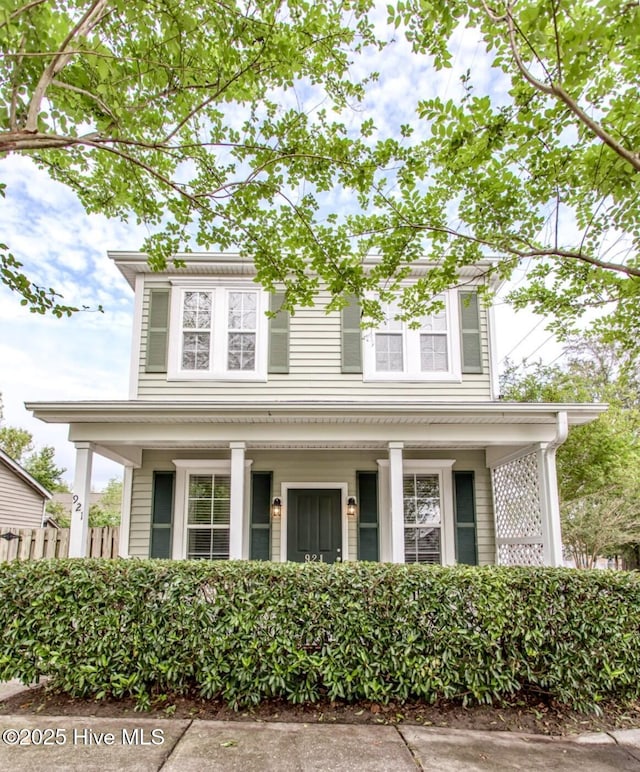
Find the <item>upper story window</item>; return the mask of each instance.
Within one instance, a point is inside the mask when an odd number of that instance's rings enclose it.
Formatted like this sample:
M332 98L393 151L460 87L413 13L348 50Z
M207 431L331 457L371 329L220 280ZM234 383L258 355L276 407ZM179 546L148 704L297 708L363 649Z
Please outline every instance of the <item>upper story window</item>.
M388 303L385 309L385 322L377 329L367 332L364 337L364 380L442 380L455 381L461 379L460 344L458 328L456 323L458 311L456 293L448 293L441 298L445 305L441 311L421 318L417 327L413 328L406 322L398 320L399 308L396 303Z
M175 286L172 291L172 320L179 320L179 324L171 324L169 351L169 376L176 378L189 378L262 380L266 378L267 337L264 298L262 291L241 287L187 287Z

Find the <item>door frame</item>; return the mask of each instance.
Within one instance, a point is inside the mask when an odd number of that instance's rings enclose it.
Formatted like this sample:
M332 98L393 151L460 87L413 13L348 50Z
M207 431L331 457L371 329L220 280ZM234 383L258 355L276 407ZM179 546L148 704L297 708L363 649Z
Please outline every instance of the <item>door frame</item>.
M281 494L282 510L280 520L280 562L287 562L287 524L288 494L290 489L328 489L339 490L341 494L341 534L342 538L341 553L343 562L351 559L348 548L348 522L346 512L348 486L347 482L282 482L281 487Z

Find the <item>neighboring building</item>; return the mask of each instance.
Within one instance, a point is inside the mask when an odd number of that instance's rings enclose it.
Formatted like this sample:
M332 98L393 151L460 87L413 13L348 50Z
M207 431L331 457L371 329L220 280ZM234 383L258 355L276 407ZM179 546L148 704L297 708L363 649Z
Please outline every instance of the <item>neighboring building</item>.
M46 503L51 497L51 493L47 490L13 459L0 449L0 528L39 528L44 524Z
M492 313L481 304L475 290L483 280L483 267L465 269L462 287L444 293L445 311L421 321L419 330L389 319L379 330L362 332L357 304L327 315L323 307L299 309L294 316L281 312L269 320L264 312L278 310L282 296L265 293L255 282L253 264L235 255L211 254L183 255L187 267L152 272L143 253L114 253L110 255L135 292L130 399L121 401L33 403L26 405L43 421L67 424L77 451L70 555L84 555L93 452L125 464L121 555L144 557L326 561L363 559L399 562L562 565L554 451L566 438L569 425L591 422L603 408L597 405L504 403L498 399ZM415 280L427 267L419 262L412 271Z

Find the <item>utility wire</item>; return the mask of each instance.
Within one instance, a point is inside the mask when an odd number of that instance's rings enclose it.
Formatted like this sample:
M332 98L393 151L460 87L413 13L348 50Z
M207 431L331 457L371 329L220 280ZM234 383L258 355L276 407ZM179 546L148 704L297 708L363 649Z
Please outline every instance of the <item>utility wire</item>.
M504 361L541 325L546 320L543 316L530 331L528 331L512 348L509 352L500 359L500 362Z

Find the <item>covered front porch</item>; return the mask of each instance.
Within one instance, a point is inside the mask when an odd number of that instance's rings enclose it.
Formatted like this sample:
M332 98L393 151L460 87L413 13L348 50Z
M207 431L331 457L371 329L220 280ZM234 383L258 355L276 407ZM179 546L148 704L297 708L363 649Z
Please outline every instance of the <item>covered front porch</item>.
M36 403L27 405L41 420L68 423L77 454L70 556L85 555L92 456L96 452L125 465L125 477L120 552L121 556L329 561L371 559L388 562L495 563L510 565L562 565L562 553L554 453L566 437L569 426L593 420L603 408L595 405L529 405L500 403L422 404L279 403L246 406L229 403L166 403L131 401L104 403Z

